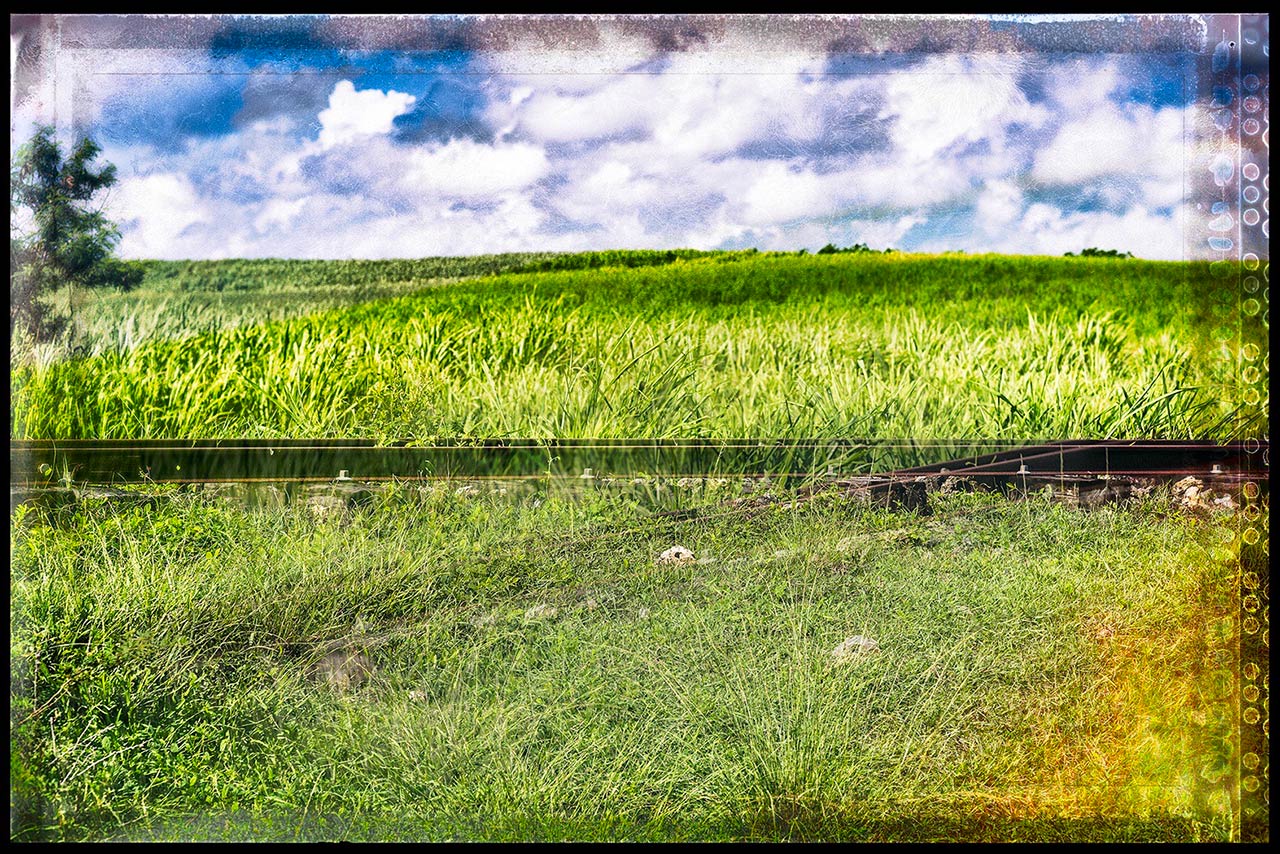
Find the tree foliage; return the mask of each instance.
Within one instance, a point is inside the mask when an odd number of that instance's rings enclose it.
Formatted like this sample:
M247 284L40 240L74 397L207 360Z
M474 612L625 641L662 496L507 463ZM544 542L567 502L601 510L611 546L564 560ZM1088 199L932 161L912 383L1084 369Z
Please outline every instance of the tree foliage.
M854 254L865 253L878 253L878 250L873 249L864 243L857 243L852 246L843 248L838 247L831 243L829 243L817 251L817 255L850 253ZM883 252L887 254L896 251L891 248L886 248Z
M112 255L120 236L117 227L92 205L95 195L116 183L116 169L110 163L95 169L92 164L102 149L92 140L83 137L66 157L52 127L41 127L18 152L11 166L11 337L16 328L23 328L38 340L54 336L67 322L53 317L43 298L60 286L132 288L144 274L141 264L120 261Z
M1080 257L1099 257L1122 258L1130 258L1134 257L1130 252L1122 252L1112 249L1105 250L1094 247L1090 247L1084 249L1079 253ZM1075 257L1074 253L1070 252L1066 252L1064 257Z

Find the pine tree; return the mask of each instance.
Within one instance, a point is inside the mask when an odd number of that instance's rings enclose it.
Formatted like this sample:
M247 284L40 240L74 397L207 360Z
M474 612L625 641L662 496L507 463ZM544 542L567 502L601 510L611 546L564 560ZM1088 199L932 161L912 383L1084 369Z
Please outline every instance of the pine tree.
M98 210L91 207L94 195L116 183L116 168L109 163L95 170L91 165L102 149L90 139L83 137L66 158L52 128L42 126L18 152L11 168L11 336L20 327L39 341L55 336L66 324L67 318L53 318L43 297L60 286L133 288L142 277L141 265L117 260L112 254L119 239L119 230ZM19 233L18 221L25 210L28 233Z

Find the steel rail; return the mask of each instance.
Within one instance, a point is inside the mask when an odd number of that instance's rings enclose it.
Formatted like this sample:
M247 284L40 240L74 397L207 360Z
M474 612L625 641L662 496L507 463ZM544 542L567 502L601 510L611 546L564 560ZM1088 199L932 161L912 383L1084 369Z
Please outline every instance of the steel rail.
M111 484L139 483L368 482L429 479L526 480L554 477L631 477L642 471L654 479L701 476L795 478L848 483L869 477L889 483L954 476L994 484L1015 478L1164 477L1203 475L1238 480L1269 477L1269 441L1251 440L1224 443L1181 440L1090 440L1043 442L950 458L959 449L991 448L993 441L825 440L807 439L783 440L737 439L713 440L549 440L511 439L379 444L371 440L211 440L149 440L10 441L10 486L39 487L66 481ZM882 451L904 451L919 457L945 457L936 462L875 473L875 457Z

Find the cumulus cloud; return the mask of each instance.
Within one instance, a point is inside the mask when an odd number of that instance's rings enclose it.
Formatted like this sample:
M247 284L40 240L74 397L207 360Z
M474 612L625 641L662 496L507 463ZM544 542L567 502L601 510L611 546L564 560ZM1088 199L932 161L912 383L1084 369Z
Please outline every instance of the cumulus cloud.
M117 164L122 179L110 202L124 234L121 251L130 257L389 257L547 249L684 246L786 249L858 242L909 249L1061 253L1097 244L1153 257L1180 257L1185 109L1179 105L1127 103L1135 66L1105 57L1029 59L1026 54L864 57L857 73L828 73L832 59L822 52L764 51L740 38L689 42L682 51L660 52L642 37L627 41L559 54L534 45L470 58L465 84L415 74L278 81L249 67L239 89L193 83L172 89L186 103L164 126L165 138L108 137L105 158ZM81 110L87 116L143 114L119 105L132 94L118 76L103 84L109 107ZM160 98L166 77L151 75L147 98ZM187 121L206 107L213 118Z
M840 204L839 182L804 169L792 168L780 163L769 163L764 166L745 194L743 218L747 224L760 225L830 215Z
M548 172L548 163L545 153L539 146L521 143L486 145L467 139L456 139L442 145L413 148L404 153L404 169L400 178L406 186L423 193L479 202L496 195L528 187Z
M1179 209L1167 214L1160 214L1143 207L1134 207L1122 213L1073 211L1069 212L1048 204L1036 203L1027 208L1019 225L1018 235L1022 240L1008 240L1005 245L1030 245L1032 251L1042 254L1060 255L1069 251L1077 252L1086 247L1121 248L1141 257L1170 259L1181 257L1183 252L1183 211Z
M113 190L108 210L122 226L121 253L127 256L161 258L184 257L179 247L192 246L190 227L210 221L189 178L181 173L156 173L144 176L123 178Z
M267 232L274 229L286 230L291 227L308 203L306 198L290 199L282 199L278 198L267 201L253 220L253 226L256 232Z
M989 232L1005 229L1019 217L1023 209L1023 194L1020 188L1010 181L1004 180L995 180L986 185L978 199L975 212L978 227Z
M1031 175L1040 181L1056 184L1082 184L1110 176L1156 177L1179 192L1184 150L1184 109L1172 107L1158 110L1139 105L1121 109L1113 103L1094 104L1084 113L1063 123L1055 135L1037 155ZM1177 201L1164 199L1165 205Z
M565 142L612 138L624 135L629 131L648 130L652 117L648 102L654 94L642 76L599 81L594 88L583 91L579 86L567 86L566 83L579 83L574 77L568 76L545 82L540 91L532 86L517 86L505 101L494 102L487 115L509 135L519 128L526 137L546 142Z
M329 98L329 106L317 115L321 126L319 141L321 148L327 149L368 136L389 133L395 118L409 111L416 100L415 96L393 90L384 92L377 89L357 91L351 81L344 80L337 83Z
M885 87L886 97L882 115L895 119L892 134L894 144L908 162L923 162L956 145L983 143L997 151L1003 150L1010 126L1016 124L1034 128L1042 126L1051 116L1044 107L1030 104L1018 85L1019 59L984 59L950 54L931 59L909 72L891 76Z

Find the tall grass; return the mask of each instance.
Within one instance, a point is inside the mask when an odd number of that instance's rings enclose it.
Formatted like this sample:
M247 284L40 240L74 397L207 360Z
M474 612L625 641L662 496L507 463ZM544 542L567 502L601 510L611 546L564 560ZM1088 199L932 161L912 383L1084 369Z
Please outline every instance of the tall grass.
M146 342L295 317L404 294L461 280L517 272L651 266L692 259L729 260L756 256L756 250L708 251L680 249L557 253L530 253L403 260L310 261L273 259L202 261L144 261L144 280L133 291L59 289L47 297L60 310L71 307L67 334L55 341L37 344L18 338L15 350L22 359L44 364L73 355L96 355L113 350L128 349Z
M633 437L686 438L840 436L943 438L1229 438L1267 430L1266 406L1245 394L1267 378L1243 371L1240 356L1221 360L1178 300L1200 284L1196 265L1092 259L833 255L820 257L680 258L663 266L506 275L254 326L207 331L177 340L111 348L96 357L20 365L12 372L11 435L16 438L314 437L361 436L388 440L451 437Z

